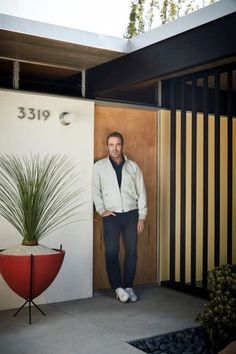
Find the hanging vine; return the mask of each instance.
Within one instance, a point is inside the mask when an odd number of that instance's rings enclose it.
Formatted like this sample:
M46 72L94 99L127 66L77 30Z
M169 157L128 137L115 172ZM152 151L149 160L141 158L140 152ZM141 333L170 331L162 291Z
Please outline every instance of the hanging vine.
M154 20L159 20L159 24L164 24L180 17L200 8L213 3L220 0L202 0L202 3L196 2L196 0L132 0L131 5L129 19L129 23L127 27L125 32L124 37L130 39L138 34L143 33L149 30L153 27Z

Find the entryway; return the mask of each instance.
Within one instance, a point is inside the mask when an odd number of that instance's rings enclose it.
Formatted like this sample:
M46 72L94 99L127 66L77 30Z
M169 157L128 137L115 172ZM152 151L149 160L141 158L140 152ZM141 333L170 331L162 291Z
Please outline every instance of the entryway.
M157 283L157 224L156 219L157 211L157 112L152 110L120 107L114 107L102 105L96 105L95 110L95 161L104 157L107 155L106 148L106 138L109 133L113 131L119 131L124 137L124 153L131 159L137 162L143 172L148 196L148 215L144 232L139 235L137 272L134 285ZM94 290L110 288L109 287L105 266L103 236L102 219L95 211L94 216L94 242L93 265L93 282ZM124 255L122 244L121 247L121 260Z

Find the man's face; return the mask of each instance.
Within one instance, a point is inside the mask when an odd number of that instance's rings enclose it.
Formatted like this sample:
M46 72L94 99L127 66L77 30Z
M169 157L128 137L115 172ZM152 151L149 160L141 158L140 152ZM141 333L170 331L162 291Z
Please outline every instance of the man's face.
M108 140L107 149L110 157L114 159L118 159L122 156L123 146L120 138L118 137L110 137Z

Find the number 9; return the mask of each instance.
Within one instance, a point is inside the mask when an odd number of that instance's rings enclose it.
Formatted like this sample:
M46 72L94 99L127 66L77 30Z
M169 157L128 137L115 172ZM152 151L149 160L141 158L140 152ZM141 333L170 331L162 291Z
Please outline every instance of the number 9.
M47 110L44 110L42 113L43 118L44 116L44 121L47 120L50 114L51 113Z

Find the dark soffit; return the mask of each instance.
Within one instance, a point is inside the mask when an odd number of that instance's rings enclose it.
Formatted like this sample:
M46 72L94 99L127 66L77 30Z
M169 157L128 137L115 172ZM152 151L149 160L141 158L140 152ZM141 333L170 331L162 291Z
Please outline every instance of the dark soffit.
M149 82L153 85L153 81L163 80L170 77L174 77L187 72L190 73L200 69L210 68L230 62L235 61L236 53L236 12L208 23L175 36L128 54L122 57L88 70L86 73L86 79L87 97L92 98L104 98L115 97L117 92L120 96L124 88L124 95L128 87L137 86L142 83Z

